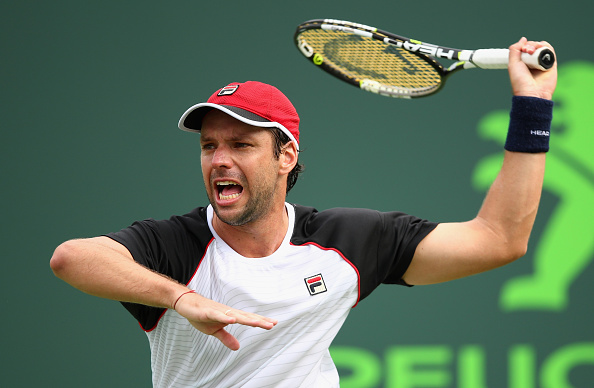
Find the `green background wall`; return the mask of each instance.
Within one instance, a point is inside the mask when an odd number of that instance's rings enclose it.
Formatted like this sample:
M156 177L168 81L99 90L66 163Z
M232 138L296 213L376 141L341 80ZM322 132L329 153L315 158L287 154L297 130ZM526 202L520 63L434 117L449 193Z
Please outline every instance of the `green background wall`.
M48 263L54 248L65 239L97 235L122 228L139 218L165 218L206 203L200 176L198 136L177 130L177 120L186 108L207 98L212 91L232 81L259 80L276 85L288 95L300 113L305 173L288 200L322 209L343 206L403 211L437 221L464 221L476 215L501 148L499 142L511 99L506 71L470 71L454 75L442 92L429 98L409 101L379 97L339 82L308 63L291 43L295 25L309 19L326 17L356 21L431 42L462 48L505 47L523 36L550 41L557 49L560 71L552 144L542 203L528 253L522 260L496 271L445 284L411 288L384 285L354 310L332 348L346 387L374 387L553 388L594 386L593 286L594 230L594 113L594 55L590 47L592 1L454 1L380 2L262 1L55 1L2 2L0 6L1 68L2 254L0 377L2 387L150 387L149 345L142 330L118 303L86 296L54 277ZM536 272L544 282L540 301L519 299L528 292L511 292L510 281Z

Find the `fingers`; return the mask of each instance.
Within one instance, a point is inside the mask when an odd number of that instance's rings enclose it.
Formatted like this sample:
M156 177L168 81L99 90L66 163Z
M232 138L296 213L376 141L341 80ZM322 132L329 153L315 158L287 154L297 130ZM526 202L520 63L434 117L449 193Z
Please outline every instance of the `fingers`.
M231 317L236 319L235 323L244 325L248 326L257 327L269 330L273 328L278 322L278 320L266 317L256 314L234 309L229 309L224 312L225 316Z
M211 334L221 342L225 346L234 351L238 350L240 347L239 341L232 335L223 328L230 324L238 324L270 330L279 322L273 319L261 316L256 314L234 309L227 309L226 311L216 310L216 317L212 318L225 326Z
M229 306L219 303L195 293L189 293L179 300L175 310L191 322L233 324L241 324L256 327L261 327L265 329L271 329L279 321L256 314L232 308Z
M522 49L528 41L525 37L522 37L519 41L513 44L509 47L510 53L510 60L512 55L517 56L518 56Z
M207 327L216 328L217 324L223 327L232 324L239 324L247 326L256 327L268 330L272 329L278 322L277 320L259 315L257 314L235 309L229 309L228 306L221 305L223 308L218 307L210 309L206 308L196 315L186 317L194 326L207 334L213 334L207 331ZM197 325L201 325L204 329L198 327Z
M231 350L235 351L240 348L240 344L238 340L224 328L230 324L240 324L248 326L261 328L269 330L273 328L279 321L255 314L246 312L241 310L232 309L228 309L224 311L220 309L213 309L204 319L199 321L195 320L189 320L192 325L197 329L206 334L211 335L218 339L222 344Z
M520 61L521 53L534 54L538 49L542 47L546 47L550 49L554 52L553 48L548 42L544 41L528 41L524 36L520 40L509 47L510 53L510 60Z
M240 344L238 340L224 329L221 329L216 332L212 334L215 338L216 338L225 346L231 350L236 351L240 348Z
M543 42L538 42L528 41L524 36L519 41L509 47L510 52L509 59L511 64L521 63L521 53L532 54L539 48L543 46Z
M535 70L531 69L522 61L521 57L522 53L533 54L540 48L545 46L549 48L554 52L552 47L547 41L530 41L523 37L518 41L509 47L509 65L508 67L513 94L517 96L524 96L551 99L556 86L556 81L557 77L556 70L556 64L548 71Z

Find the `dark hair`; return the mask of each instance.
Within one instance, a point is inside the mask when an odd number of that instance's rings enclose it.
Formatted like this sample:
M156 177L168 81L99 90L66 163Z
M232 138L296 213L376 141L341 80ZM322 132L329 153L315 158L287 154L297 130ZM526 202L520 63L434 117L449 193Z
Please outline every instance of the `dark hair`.
M277 128L268 128L273 135L274 142L273 149L274 156L278 159L282 152L285 145L291 141L289 137L283 132ZM304 166L298 162L295 166L289 173L287 177L287 183L286 194L290 191L295 184L297 180L300 173L304 171Z

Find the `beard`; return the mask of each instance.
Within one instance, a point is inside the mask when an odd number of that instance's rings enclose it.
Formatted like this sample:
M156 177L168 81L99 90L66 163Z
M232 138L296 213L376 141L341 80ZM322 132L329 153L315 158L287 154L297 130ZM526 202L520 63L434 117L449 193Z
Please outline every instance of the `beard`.
M242 195L249 194L249 198L245 206L240 211L230 214L217 204L216 199L211 197L219 194L215 191L208 195L210 204L213 208L216 215L221 221L231 226L242 226L259 219L270 212L274 203L273 199L276 191L276 183L272 182L267 182L264 177L255 180L260 184L254 187L248 186L247 181L244 176L234 176L240 182L243 189ZM211 179L215 180L216 176Z

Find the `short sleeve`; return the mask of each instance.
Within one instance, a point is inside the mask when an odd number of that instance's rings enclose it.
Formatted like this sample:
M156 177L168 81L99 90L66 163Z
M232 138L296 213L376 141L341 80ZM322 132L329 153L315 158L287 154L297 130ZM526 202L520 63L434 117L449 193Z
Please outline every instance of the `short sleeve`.
M203 208L199 208L183 216L174 216L167 220L159 220L149 219L135 222L130 226L117 232L104 235L118 242L127 248L136 262L154 271L169 277L183 284L187 284L191 279L202 259L212 236L206 221L206 214ZM130 303L122 303L140 323L146 331L155 324L165 309L146 306Z

